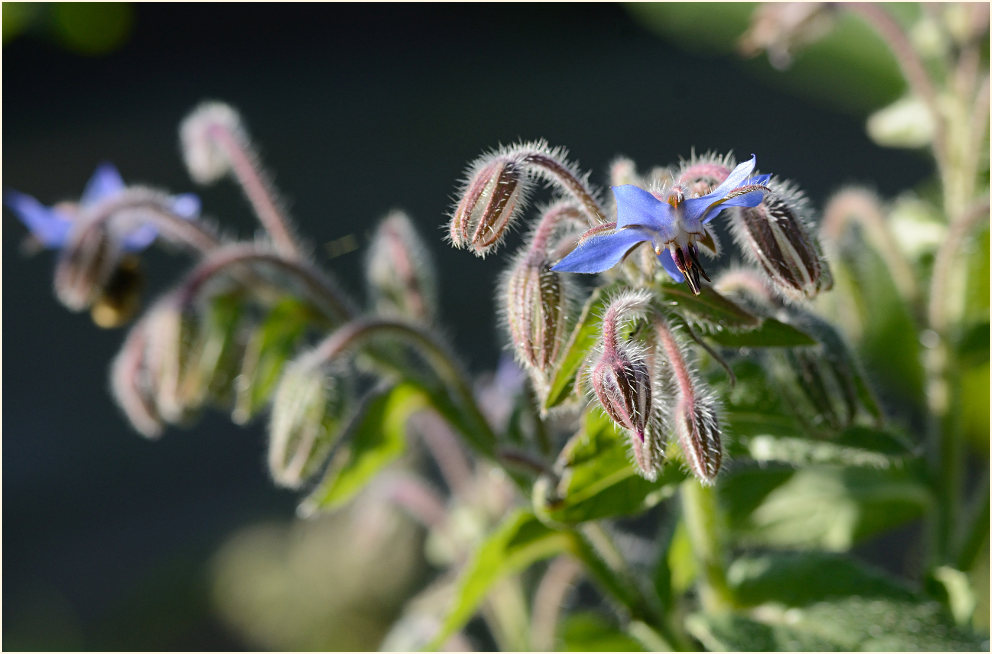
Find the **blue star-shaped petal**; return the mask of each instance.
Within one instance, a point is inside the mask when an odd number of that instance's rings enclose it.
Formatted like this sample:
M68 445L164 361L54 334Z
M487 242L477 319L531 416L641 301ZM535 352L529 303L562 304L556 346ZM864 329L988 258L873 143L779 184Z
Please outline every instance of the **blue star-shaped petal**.
M58 250L65 245L75 218L80 212L124 191L126 187L118 171L112 164L105 163L99 166L87 184L79 203L62 203L49 207L42 204L34 197L12 190L5 190L2 202L13 211L43 247ZM124 251L135 252L145 249L153 242L159 232L152 224L142 224L124 235L122 245ZM198 196L191 194L183 194L172 197L172 209L175 214L188 220L196 218L201 210Z
M612 186L617 206L617 220L615 232L594 234L579 242L578 246L551 269L557 272L597 273L612 267L621 261L628 252L641 242L650 242L663 267L676 282L686 281L696 295L700 292L700 276L709 279L700 264L695 243L706 238L705 225L727 207L754 207L762 202L770 175L752 176L757 158L753 154L751 159L738 165L719 186L703 196L685 199L683 189L677 186L671 189L667 200L633 185Z

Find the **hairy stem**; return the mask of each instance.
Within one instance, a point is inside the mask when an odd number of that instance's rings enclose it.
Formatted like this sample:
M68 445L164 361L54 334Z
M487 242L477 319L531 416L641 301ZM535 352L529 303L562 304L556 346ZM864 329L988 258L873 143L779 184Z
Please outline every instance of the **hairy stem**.
M179 301L182 306L190 306L207 282L221 274L234 272L236 276L258 264L271 266L301 283L308 297L325 316L334 322L341 322L353 316L355 311L350 302L332 280L313 268L298 261L286 258L276 253L260 251L252 244L234 244L217 249L190 272L179 290Z
M539 168L549 178L555 181L578 201L587 217L590 227L606 222L605 212L585 182L576 175L558 160L539 151L529 151L522 154L521 162Z
M316 363L330 360L345 351L355 349L375 337L389 337L401 340L414 347L427 361L452 393L470 423L460 428L468 441L482 454L491 459L496 459L496 437L475 400L468 377L445 346L431 333L418 326L388 319L374 318L359 318L343 326L329 336L307 355Z
M578 562L569 557L561 556L552 561L535 591L531 623L531 647L533 651L553 651L556 645L555 637L560 616L567 595L581 575L582 569Z
M208 134L225 152L236 178L262 225L270 235L277 250L285 256L296 259L301 258L301 249L292 231L287 215L280 209L276 194L268 177L261 169L258 156L248 142L233 133L224 125L216 123L209 126Z
M207 253L219 246L220 242L216 234L198 220L189 220L177 215L173 210L171 198L160 192L138 187L131 187L90 208L81 219L83 226L79 231L77 241L85 237L91 230L105 228L113 221L132 221L136 224L142 223L154 225L163 238L183 245L201 253Z

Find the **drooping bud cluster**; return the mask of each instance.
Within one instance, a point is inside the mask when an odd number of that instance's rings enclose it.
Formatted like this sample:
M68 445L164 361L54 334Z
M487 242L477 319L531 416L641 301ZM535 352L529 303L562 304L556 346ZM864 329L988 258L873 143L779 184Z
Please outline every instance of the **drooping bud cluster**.
M547 209L538 225L533 231L526 246L518 253L504 277L501 286L501 301L513 348L518 358L532 373L538 386L543 388L545 380L543 375L558 359L560 348L567 335L573 282L568 276L552 272L549 268L558 247L571 233L570 227L581 222L581 211L569 202L560 202Z
M820 252L819 244L808 220L810 209L806 198L793 184L773 179L770 185L773 190L765 196L764 201L756 207L736 209L731 225L734 237L746 257L764 271L773 283L773 287L783 298L793 301L805 301L832 287L832 278L828 267Z
M326 460L331 449L342 432L342 425L354 398L345 375L333 373L329 365L304 355L286 366L273 397L269 434L268 464L275 483L286 487L296 488L319 471L321 464Z
M633 458L641 475L650 480L656 479L664 458L662 447L663 435L659 433L661 409L656 400L654 358L646 347L620 335L624 324L642 316L650 300L650 295L645 291L626 291L615 298L606 308L602 325L601 352L590 370L590 384L604 411L619 425L628 431Z
M176 424L185 422L208 402L229 400L236 364L242 353L238 334L240 310L235 303L225 298L219 298L201 307L183 306L174 292L159 299L133 327L112 368L112 388L119 404L138 431L149 437L157 437L165 423Z
M573 200L591 224L605 221L604 213L585 175L579 173L562 148L550 148L542 141L521 144L484 155L470 165L465 182L458 194L459 199L449 224L449 239L456 248L470 249L476 256L484 257L497 248L512 225L521 216L536 180L542 179L553 185Z
M428 250L417 233L409 217L404 212L396 210L389 213L378 226L367 253L365 261L366 278L373 307L380 315L397 315L428 323L433 323L437 315L437 285L433 263Z
M674 390L675 405L673 418L677 439L687 465L700 482L707 485L713 483L721 467L723 452L718 414L718 405L716 399L691 368L686 354L687 350L680 342L678 337L664 317L655 316L654 325L660 349L664 354L664 361L670 373L669 384Z

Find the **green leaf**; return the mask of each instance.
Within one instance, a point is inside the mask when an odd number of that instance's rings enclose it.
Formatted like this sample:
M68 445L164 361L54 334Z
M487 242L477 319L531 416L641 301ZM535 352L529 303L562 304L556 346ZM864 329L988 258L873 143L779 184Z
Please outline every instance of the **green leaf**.
M535 509L542 518L557 523L572 524L595 519L640 513L672 495L686 474L679 466L666 465L655 482L650 482L639 475L628 454L627 435L597 408L586 409L581 429L564 447L557 466L560 471L559 481L553 488L549 488L546 480L536 485L534 496Z
M755 554L737 559L728 567L727 580L737 602L748 613L690 616L689 630L710 649L742 650L805 649L859 651L936 651L988 649L978 637L955 627L950 615L937 603L912 590L900 580L847 556L821 552Z
M566 551L572 544L572 539L568 533L555 531L541 522L530 511L520 510L509 516L477 549L474 556L463 570L459 581L454 604L444 621L440 630L425 649L435 650L454 633L463 627L472 616L493 584L507 575L520 571L537 561Z
M722 330L710 334L710 338L717 343L726 347L787 347L815 345L817 341L809 335L795 327L772 318L764 318L756 328L748 330L734 331Z
M777 461L790 463L800 467L815 464L833 464L885 468L906 464L911 455L911 451L906 441L890 433L858 426L847 429L829 440L806 438L796 435L801 431L795 430L788 433L751 433L744 441L743 445L750 457L759 462ZM729 422L736 426L742 423L730 416Z
M601 332L601 318L609 301L623 285L618 283L595 290L586 302L561 356L550 382L550 388L544 403L544 409L549 409L561 403L571 394L576 377L589 352L596 344Z
M284 364L294 351L305 332L311 314L306 305L295 298L285 298L276 304L253 334L246 349L240 373L236 383L236 398L232 418L241 425L251 419L265 404L274 388Z
M314 490L300 505L300 513L306 515L322 510L331 510L342 506L358 493L379 471L402 455L406 449L406 425L412 414L428 406L428 399L420 388L410 384L403 383L375 395L361 408L350 426L345 430L351 435L351 441L334 455L324 477Z
M806 552L780 552L743 556L732 562L727 571L727 581L739 606L750 607L770 602L792 607L803 607L832 598L849 596L876 597L902 601L917 600L921 598L901 581L880 570L871 567L851 557L827 552L810 551Z
M760 652L783 651L836 651L840 649L828 640L786 625L769 625L741 615L725 613L719 614L705 614L697 613L689 616L686 621L686 625L691 635L699 640L707 651L745 651Z
M704 286L699 295L695 295L684 285L677 285L663 283L656 286L662 305L676 308L687 318L692 318L704 327L707 334L714 335L725 331L752 330L761 326L761 319L708 286Z
M728 473L717 487L717 493L734 540L743 545L800 546L842 551L862 539L920 517L932 505L932 498L919 471L912 467L893 467L881 469L861 467L817 466L797 470L785 467L741 468Z
M636 639L621 631L619 627L607 620L599 614L588 611L568 615L559 626L562 651L580 652L587 651L619 652L636 651L646 651Z

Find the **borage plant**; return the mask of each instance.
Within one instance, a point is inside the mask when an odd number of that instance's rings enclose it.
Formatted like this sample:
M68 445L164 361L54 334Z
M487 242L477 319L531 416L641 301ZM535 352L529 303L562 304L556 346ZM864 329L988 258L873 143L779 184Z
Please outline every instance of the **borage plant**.
M209 406L225 408L239 424L268 413L270 473L279 486L305 490L300 515L341 509L362 493L396 503L425 525L435 543L434 562L448 570L408 606L385 643L394 648L472 648L464 628L479 609L495 645L512 650L602 647L629 650L750 649L975 649L984 646L971 627L976 598L969 576L987 540L988 500L980 498L959 526L960 445L948 412L949 356L961 357L973 312L948 313L942 285L934 286L923 331L946 356L916 353L944 404L929 406L930 446L882 406L859 359L859 335L844 319L884 277L893 281L914 314L921 284L902 251L850 245L849 225L885 233L879 200L857 188L841 192L827 205L819 237L814 209L795 183L757 170L757 157L706 154L642 172L626 158L609 167L610 193L601 194L562 149L534 141L492 151L471 164L446 230L451 244L482 257L495 254L516 226L531 226L500 280L496 303L516 364L507 359L485 385L472 379L439 333L437 286L428 251L407 215L395 211L378 223L366 261L367 296L364 308L317 265L283 209L237 112L220 103L198 107L180 127L187 168L200 184L235 177L268 235L249 242L223 236L200 216L197 198L126 185L111 166L100 167L79 202L46 207L30 196L8 191L4 199L42 246L58 250L55 293L70 310L90 309L98 325L127 323L138 305L140 252L157 242L189 249L197 259L191 270L137 319L111 369L114 395L135 429L152 438ZM927 518L933 546L918 588L848 554L854 544L918 518ZM947 263L989 211L986 198L947 204L952 229L933 261L934 275L952 276ZM961 170L945 152L941 173L976 196L976 169ZM566 599L575 586L588 584L612 609ZM413 443L430 454L434 467L397 464ZM823 252L833 253L838 300L820 298L836 284ZM731 233L735 254L723 252L717 234ZM527 212L542 187L550 190L546 202Z

